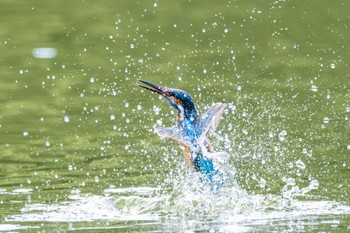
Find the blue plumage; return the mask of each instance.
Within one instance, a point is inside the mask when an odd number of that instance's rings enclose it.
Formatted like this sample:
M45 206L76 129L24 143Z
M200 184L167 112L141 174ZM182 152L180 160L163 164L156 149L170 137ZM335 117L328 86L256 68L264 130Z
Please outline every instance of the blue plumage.
M181 90L168 88L163 87L141 79L139 86L163 96L169 103L173 107L177 110L176 124L172 127L168 128L157 128L156 131L162 137L166 137L171 138L179 142L189 163L195 171L202 173L204 178L202 180L210 184L212 190L217 190L222 184L222 173L215 168L212 159L207 156L209 153L213 153L213 149L207 136L210 130L214 131L216 128L221 118L223 111L226 106L225 104L219 103L212 106L203 116L199 116L195 107L191 96L187 93Z

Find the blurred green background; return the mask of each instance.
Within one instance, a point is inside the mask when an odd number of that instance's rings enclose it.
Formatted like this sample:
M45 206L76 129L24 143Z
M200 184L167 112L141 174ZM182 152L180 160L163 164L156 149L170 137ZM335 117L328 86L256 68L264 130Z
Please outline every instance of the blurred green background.
M154 126L171 126L175 114L165 101L150 93L143 92L136 85L138 79L143 79L166 86L182 89L192 94L198 109L202 113L214 102L230 103L219 128L220 138L214 138L216 150L229 152L231 156L229 162L236 170L238 184L250 194L280 194L287 178L295 180L295 186L307 187L311 180L317 180L320 186L305 198L340 201L349 205L350 145L349 39L350 35L350 2L321 0L309 1L200 1L195 0L165 1L52 1L1 1L0 12L0 212L6 215L17 213L27 201L21 191L30 193L31 203L50 203L65 200L72 191L78 189L84 193L100 194L108 187L132 187L145 186L156 187L162 184L172 169L186 169L183 156L176 143L168 140L160 140L153 130ZM55 48L58 54L50 59L37 59L31 52L36 48Z

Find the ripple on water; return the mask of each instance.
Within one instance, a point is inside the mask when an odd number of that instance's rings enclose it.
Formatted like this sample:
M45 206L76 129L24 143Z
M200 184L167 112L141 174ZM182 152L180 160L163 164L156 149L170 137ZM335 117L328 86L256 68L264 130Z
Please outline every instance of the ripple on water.
M209 230L227 232L233 229L238 232L254 231L258 229L268 231L278 231L291 228L296 228L313 225L327 225L338 226L342 215L350 216L350 207L337 202L327 201L306 201L296 200L295 196L302 196L319 186L317 180L311 181L309 186L305 188L299 188L293 179L289 178L284 179L286 184L281 191L282 195L250 195L237 184L235 177L235 169L231 166L226 166L226 159L217 162L225 178L224 186L217 191L212 191L201 181L201 177L191 171L181 171L165 180L163 187L137 187L121 188L111 187L104 190L102 195L93 195L83 194L78 190L73 190L67 201L56 204L28 204L22 209L20 214L6 216L5 221L13 224L7 224L0 226L9 230L22 229L26 223L39 223L34 227L41 227L41 222L60 223L76 223L87 222L92 223L100 221L108 222L108 227L127 228L133 228L137 226L142 230L151 226L152 230L167 231L190 230ZM298 168L305 167L301 161L296 161ZM32 190L16 190L13 192L28 193ZM87 230L84 226L75 227L74 230L81 229ZM91 228L101 227L94 224ZM24 225L17 225L22 222Z
M177 178L169 179L168 184L171 188L161 187L157 188L149 187L118 188L112 187L104 190L104 195L85 195L76 190L72 191L68 201L56 204L28 204L22 209L20 214L7 216L5 220L9 223L24 223L21 227L25 227L25 223L40 222L61 223L67 222L74 223L104 221L109 224L116 223L119 228L132 228L137 225L142 229L151 225L153 230L167 231L188 230L211 230L225 232L235 229L235 232L245 232L258 229L265 230L279 230L288 229L292 226L297 227L326 224L335 226L339 225L340 216L350 214L350 207L337 202L327 201L307 201L295 200L292 196L287 198L283 196L269 195L251 195L239 187L234 178L235 172L230 168L225 170L225 185L218 191L212 192L200 182L200 178L190 171ZM8 229L16 226L8 223ZM306 187L303 192L297 194L304 194L308 191ZM123 224L127 222L136 224Z

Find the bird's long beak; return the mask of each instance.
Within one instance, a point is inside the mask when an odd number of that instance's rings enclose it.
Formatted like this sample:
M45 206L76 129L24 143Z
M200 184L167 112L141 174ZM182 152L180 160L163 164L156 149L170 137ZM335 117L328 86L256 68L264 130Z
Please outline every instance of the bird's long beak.
M139 80L141 83L137 85L139 86L150 91L154 92L167 98L169 98L168 92L170 91L166 88L152 83L144 80Z
M174 94L175 89L168 88L160 86L144 80L138 80L142 83L138 84L138 85L143 88L156 93L162 96L167 100L169 104L175 108L177 110L183 112L182 101L173 96Z

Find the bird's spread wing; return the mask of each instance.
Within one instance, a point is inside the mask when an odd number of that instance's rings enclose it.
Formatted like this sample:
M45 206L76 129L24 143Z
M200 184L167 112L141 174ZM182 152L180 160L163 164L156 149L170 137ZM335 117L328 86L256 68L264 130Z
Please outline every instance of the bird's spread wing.
M220 121L224 110L227 105L223 103L217 103L211 107L206 113L202 115L198 124L199 133L199 137L202 137L206 135L209 131L210 130L215 131Z
M166 128L161 127L163 128L155 128L155 130L161 138L167 137L177 141L183 145L187 147L189 147L191 146L191 142L189 138L184 135L179 131L177 127L170 127Z

